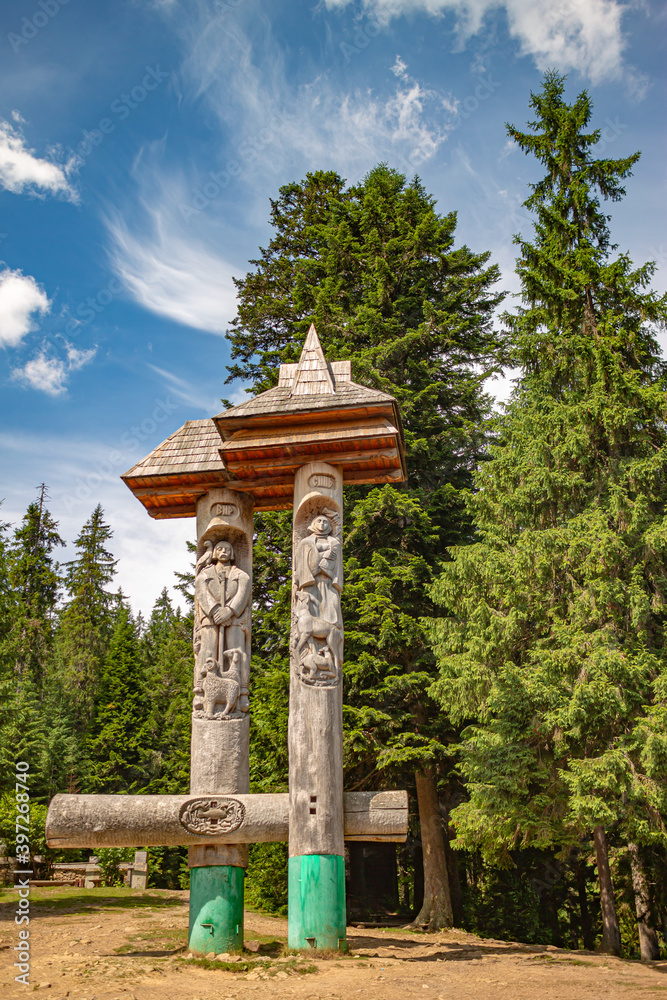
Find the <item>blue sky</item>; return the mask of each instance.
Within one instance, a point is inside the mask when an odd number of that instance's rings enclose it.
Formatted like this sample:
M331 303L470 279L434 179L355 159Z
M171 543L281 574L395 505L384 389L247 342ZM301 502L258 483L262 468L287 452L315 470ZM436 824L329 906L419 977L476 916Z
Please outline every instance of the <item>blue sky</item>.
M411 176L417 171L442 212L458 211L458 238L477 251L489 249L503 272L502 288L515 292L513 233L530 227L521 203L540 170L507 140L505 121L522 127L529 117L528 98L549 66L568 73L568 97L587 87L595 102L595 124L604 130L599 155L618 156L642 149L625 201L611 208L614 240L638 262L655 258L660 265L655 286L664 290L666 266L664 143L666 8L658 2L601 0L185 0L25 0L3 6L0 20L0 352L2 403L0 496L4 521L18 522L41 481L47 482L63 536L71 542L97 502L102 502L113 531L121 585L135 608L148 611L161 588L189 563L184 541L194 533L194 520L153 522L117 477L185 421L219 412L219 397L241 398L242 388L224 386L229 349L224 333L235 312L234 282L269 238L269 201L281 185L319 168L336 170L353 183L382 159Z

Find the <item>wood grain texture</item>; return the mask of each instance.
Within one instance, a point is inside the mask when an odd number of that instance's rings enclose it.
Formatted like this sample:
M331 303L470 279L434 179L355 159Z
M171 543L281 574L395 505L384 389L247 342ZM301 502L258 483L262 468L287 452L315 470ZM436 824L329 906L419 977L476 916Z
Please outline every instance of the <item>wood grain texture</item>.
M342 676L334 686L313 686L304 682L301 662L297 653L298 633L296 624L298 603L297 582L293 582L292 610L292 630L290 642L290 689L288 739L289 757L289 857L311 854L340 855L344 853L343 776L342 743ZM300 543L308 533L308 526L317 512L337 511L337 516L327 515L334 523L339 539L342 527L342 472L337 468L324 462L312 462L300 468L295 477L293 532L293 581ZM330 488L309 486L318 477L333 484ZM313 584L314 593L320 584Z
M247 794L249 790L249 715L242 718L209 719L192 717L190 790L192 794ZM206 493L197 503L198 559L205 550L206 543L212 544L221 539L229 540L234 547L236 563L252 579L253 499L222 488L217 488ZM212 850L192 849L189 853L189 863L192 868L205 864L247 866L248 860L247 845L216 845ZM197 628L195 634L195 686L198 682L198 672L204 652L198 648ZM248 634L246 653L250 661L250 638ZM202 617L195 608L196 622Z
M201 859L215 857L215 851L249 842L285 842L288 838L289 814L289 797L287 793L228 796L244 805L244 820L236 830L216 836L214 844L210 834L193 834L182 825L181 816L187 804L198 801L203 796L58 794L50 803L46 824L47 843L53 848L131 846L164 846L187 845ZM408 824L408 798L406 792L385 791L345 793L343 800L345 840L401 842L406 839ZM205 860L205 864L216 864L214 860Z

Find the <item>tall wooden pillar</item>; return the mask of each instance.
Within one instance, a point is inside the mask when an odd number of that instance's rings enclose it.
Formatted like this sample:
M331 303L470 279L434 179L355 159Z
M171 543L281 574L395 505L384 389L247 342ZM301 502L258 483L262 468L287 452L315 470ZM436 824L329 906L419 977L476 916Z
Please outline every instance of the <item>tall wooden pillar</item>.
M249 792L249 680L251 625L253 506L250 496L216 487L197 501L197 564L195 580L194 677L190 793L210 796ZM244 844L219 844L190 846L187 857L191 872L190 926L189 947L199 953L239 951L243 946L244 871L248 863L248 847Z
M289 920L288 941L290 948L345 948L345 898L342 727L342 684L343 626L341 609L343 477L340 469L322 462L312 462L297 469L294 486L292 609L290 642L289 759Z

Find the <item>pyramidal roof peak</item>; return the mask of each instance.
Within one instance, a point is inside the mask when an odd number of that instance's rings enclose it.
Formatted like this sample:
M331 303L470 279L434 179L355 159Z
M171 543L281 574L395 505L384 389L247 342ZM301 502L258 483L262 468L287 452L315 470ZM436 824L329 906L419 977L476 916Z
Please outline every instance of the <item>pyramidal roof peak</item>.
M311 323L298 364L291 391L290 396L308 395L335 394L335 386L331 369L326 360L315 326Z

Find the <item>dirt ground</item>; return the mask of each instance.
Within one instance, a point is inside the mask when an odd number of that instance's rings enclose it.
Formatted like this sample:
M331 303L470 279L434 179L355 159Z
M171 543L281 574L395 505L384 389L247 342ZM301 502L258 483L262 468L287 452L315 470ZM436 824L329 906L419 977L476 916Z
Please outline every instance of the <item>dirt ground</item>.
M29 987L14 982L18 928L14 922L17 892L4 890L0 907L0 996L14 999L36 990L53 1000L236 1000L282 997L309 1000L395 1000L418 997L422 1000L619 1000L667 997L667 961L647 966L589 953L483 939L464 932L417 933L395 928L348 927L349 956L298 956L286 954L287 920L247 912L245 938L248 953L239 960L195 960L187 958L188 893L163 890L134 891L126 889L32 889L30 899L30 942L32 955Z

